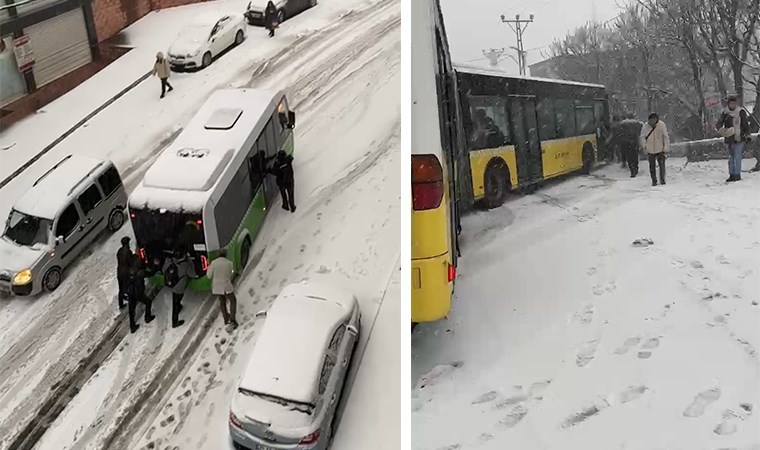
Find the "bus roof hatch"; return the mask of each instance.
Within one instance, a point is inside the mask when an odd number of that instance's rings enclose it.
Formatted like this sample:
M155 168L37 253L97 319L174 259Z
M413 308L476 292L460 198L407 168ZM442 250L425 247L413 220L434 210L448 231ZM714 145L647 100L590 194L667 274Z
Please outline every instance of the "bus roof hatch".
M238 108L222 108L214 111L205 124L205 129L212 130L228 130L232 128L244 111Z

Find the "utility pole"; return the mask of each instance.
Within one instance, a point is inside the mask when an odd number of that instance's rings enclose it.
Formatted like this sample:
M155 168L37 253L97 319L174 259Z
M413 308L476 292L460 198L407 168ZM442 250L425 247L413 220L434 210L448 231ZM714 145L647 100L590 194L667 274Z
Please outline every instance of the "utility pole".
M516 49L518 54L518 63L520 75L526 75L526 63L525 52L523 42L523 34L529 23L534 22L534 14L530 14L528 19L520 19L520 15L518 13L514 19L507 20L503 14L501 17L502 22L506 23L516 34L517 40L517 45Z
M492 67L497 67L500 59L505 50L504 48L497 49L491 48L492 49L482 51L483 55L488 59Z

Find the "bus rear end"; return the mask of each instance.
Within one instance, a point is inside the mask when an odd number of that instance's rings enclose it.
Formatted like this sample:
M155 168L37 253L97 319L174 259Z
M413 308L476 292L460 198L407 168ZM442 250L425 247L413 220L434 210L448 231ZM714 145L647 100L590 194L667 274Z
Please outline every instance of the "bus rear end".
M451 64L445 49L446 38L440 16L439 4L436 0L412 1L412 140L411 175L412 206L411 217L412 301L411 318L413 323L434 321L446 317L450 311L454 280L456 275L454 250L456 237L453 233L455 206L453 201L455 181L452 175L452 141L447 133L450 120L446 92L446 70Z
M171 257L174 251L178 250L189 255L199 278L190 280L189 286L192 290L210 290L210 281L204 277L209 264L209 256L206 246L202 212L175 212L164 210L130 208L130 216L136 239L137 252L142 260L153 283L158 286L163 285L162 269L166 258Z

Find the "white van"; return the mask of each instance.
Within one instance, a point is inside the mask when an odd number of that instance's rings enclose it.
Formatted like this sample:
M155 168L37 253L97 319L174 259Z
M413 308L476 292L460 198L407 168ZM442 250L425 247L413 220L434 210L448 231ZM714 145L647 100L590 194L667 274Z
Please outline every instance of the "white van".
M16 201L6 221L5 229L0 240L0 293L22 296L36 295L44 290L53 291L61 284L63 270L94 241L101 231L108 229L114 232L120 229L126 220L127 195L118 171L111 162L78 155L68 155L38 179L30 189Z

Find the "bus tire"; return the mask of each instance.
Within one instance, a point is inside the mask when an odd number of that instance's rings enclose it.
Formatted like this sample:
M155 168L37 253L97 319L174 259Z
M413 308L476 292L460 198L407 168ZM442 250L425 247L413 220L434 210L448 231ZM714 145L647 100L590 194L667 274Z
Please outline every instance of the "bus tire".
M241 246L240 255L240 264L241 270L246 268L250 255L251 241L247 236L243 242Z
M484 204L489 209L500 207L505 201L510 188L510 179L508 165L501 159L491 161L486 169L484 176L485 191Z
M592 142L587 141L583 144L582 155L582 164L583 162L582 171L585 174L590 174L594 163L594 148Z

